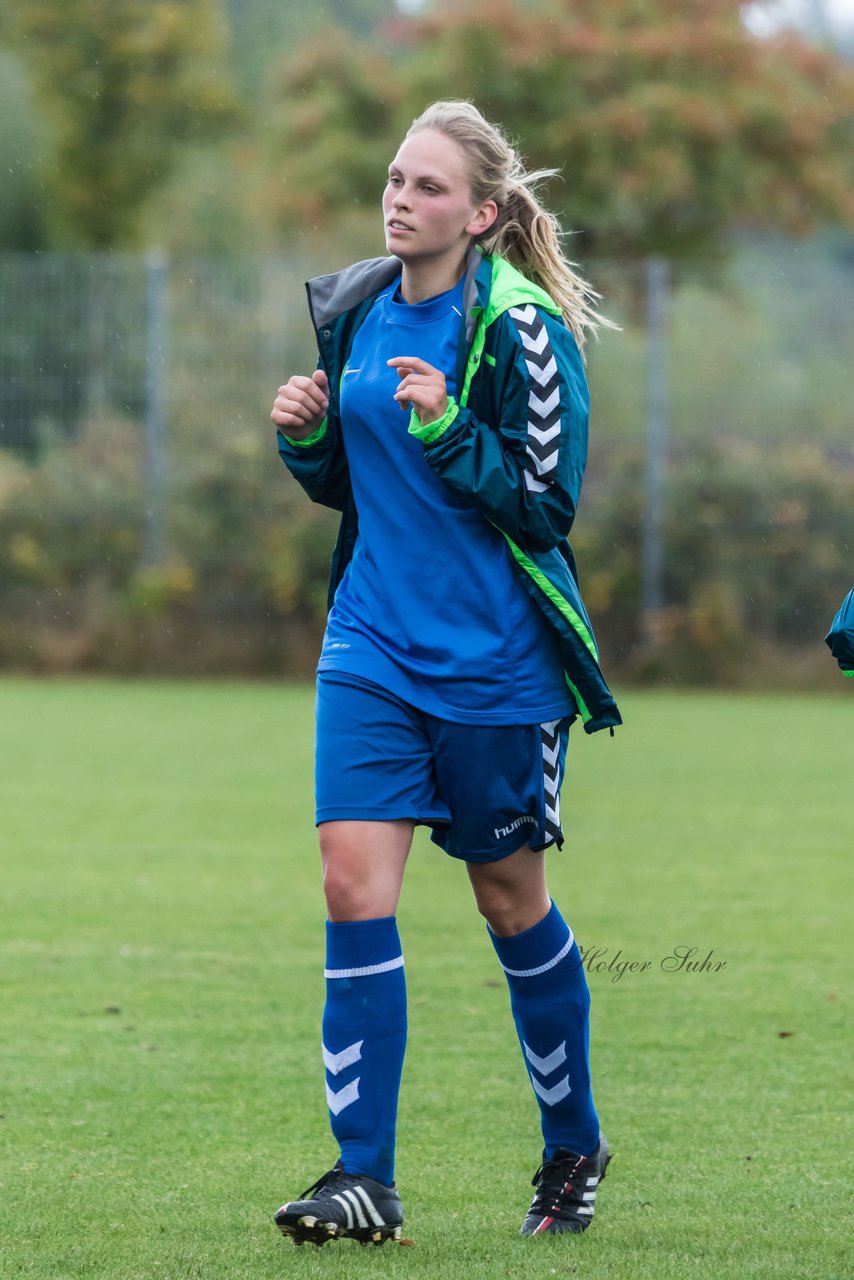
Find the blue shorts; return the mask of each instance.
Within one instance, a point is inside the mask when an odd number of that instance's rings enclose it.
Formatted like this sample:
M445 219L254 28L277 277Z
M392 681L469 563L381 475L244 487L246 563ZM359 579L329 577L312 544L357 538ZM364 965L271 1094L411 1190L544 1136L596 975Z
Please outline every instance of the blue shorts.
M337 820L409 820L432 827L432 840L452 856L474 863L496 861L527 845L536 850L563 843L559 804L571 717L534 725L472 725L446 721L416 708L381 687L355 676L325 673L318 676L316 714L316 823Z

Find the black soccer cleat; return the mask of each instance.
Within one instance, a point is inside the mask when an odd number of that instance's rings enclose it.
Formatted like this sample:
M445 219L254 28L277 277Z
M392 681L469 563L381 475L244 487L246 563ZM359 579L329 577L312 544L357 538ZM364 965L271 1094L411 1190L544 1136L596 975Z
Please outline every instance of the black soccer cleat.
M292 1238L297 1246L308 1242L320 1246L332 1240L346 1238L358 1240L363 1245L382 1245L387 1239L400 1243L404 1211L395 1186L389 1187L365 1175L351 1175L344 1171L339 1160L334 1167L303 1193L299 1201L285 1203L275 1216L276 1223L283 1235Z
M532 1181L537 1190L520 1232L523 1237L567 1232L579 1233L587 1229L593 1216L598 1185L605 1176L606 1169L611 1158L604 1135L600 1135L600 1142L596 1152L586 1157L581 1157L565 1148L558 1148L553 1157L543 1161Z

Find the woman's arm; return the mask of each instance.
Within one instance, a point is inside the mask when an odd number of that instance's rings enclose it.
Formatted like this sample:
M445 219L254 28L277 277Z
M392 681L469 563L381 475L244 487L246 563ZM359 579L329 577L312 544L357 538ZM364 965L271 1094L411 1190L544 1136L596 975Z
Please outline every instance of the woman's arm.
M484 356L471 388L474 393L478 380L492 379L494 394L480 399L493 405L494 420L485 421L450 398L444 413L437 421L423 423L415 408L408 430L423 441L427 461L450 488L469 497L490 521L520 545L543 551L555 547L568 536L576 512L586 460L589 398L582 362L573 335L558 320L530 305L512 309L494 322L501 327L494 345L499 356L494 365Z
M350 494L349 473L338 420L331 411L327 374L320 368L310 378L294 375L279 390L270 416L278 427L277 437L279 454L285 464L313 501L342 512Z

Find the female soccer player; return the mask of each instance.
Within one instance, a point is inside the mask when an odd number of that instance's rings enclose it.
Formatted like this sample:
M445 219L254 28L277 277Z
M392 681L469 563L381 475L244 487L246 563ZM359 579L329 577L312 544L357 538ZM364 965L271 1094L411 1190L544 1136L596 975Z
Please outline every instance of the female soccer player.
M299 1244L349 1236L365 1243L399 1238L404 1214L394 1181L396 1114L407 1027L403 957L395 916L415 824L426 824L445 853L465 861L476 901L507 980L523 1058L540 1109L544 1151L522 1235L584 1231L609 1157L592 1099L588 1054L589 992L574 935L547 892L543 853L563 841L558 806L570 723L579 716L589 732L621 723L602 674L568 543L586 459L588 395L580 352L587 329L595 326L594 293L561 254L558 226L533 192L544 172L529 174L501 132L467 102L439 102L415 120L391 164L382 204L388 255L312 281L307 290L320 353L318 370L280 386L272 412L282 459L312 499L343 513L333 560L329 618L317 670L316 811L328 914L322 1046L331 1126L341 1154L333 1169L275 1216L281 1231Z

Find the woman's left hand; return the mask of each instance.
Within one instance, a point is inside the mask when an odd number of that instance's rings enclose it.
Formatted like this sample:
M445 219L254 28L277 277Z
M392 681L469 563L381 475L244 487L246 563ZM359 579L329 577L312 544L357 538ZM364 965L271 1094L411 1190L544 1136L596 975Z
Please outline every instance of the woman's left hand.
M418 357L395 357L386 363L397 370L400 382L394 397L400 404L402 410L407 411L411 405L423 425L438 421L446 413L448 402L446 380L442 372Z

